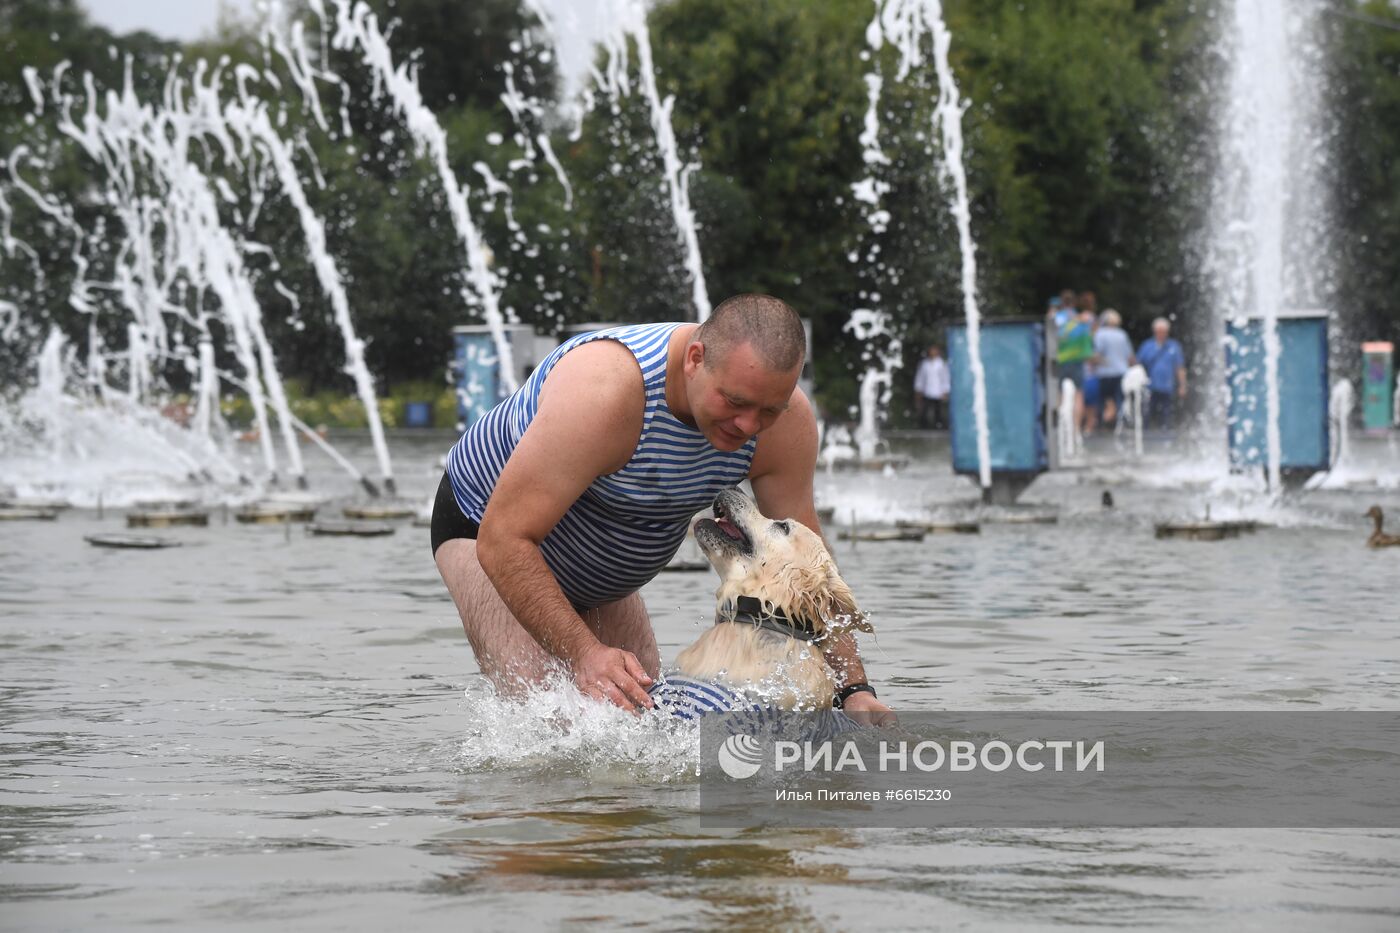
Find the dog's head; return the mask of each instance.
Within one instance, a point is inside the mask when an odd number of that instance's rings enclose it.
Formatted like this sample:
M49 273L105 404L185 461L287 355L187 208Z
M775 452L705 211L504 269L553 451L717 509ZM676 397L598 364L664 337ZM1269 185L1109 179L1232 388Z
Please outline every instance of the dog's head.
M727 490L718 495L713 505L714 519L702 518L695 523L696 539L722 580L716 596L722 611L732 611L740 595L760 599L766 611L780 610L792 619L809 621L822 638L854 628L869 632L873 630L856 605L853 594L839 574L820 536L799 522L790 519L774 520L762 515L750 498L737 490Z

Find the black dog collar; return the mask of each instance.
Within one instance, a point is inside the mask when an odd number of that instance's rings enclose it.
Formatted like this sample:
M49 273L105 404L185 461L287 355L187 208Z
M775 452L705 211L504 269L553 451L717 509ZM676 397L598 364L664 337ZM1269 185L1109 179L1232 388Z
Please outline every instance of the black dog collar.
M752 597L740 596L736 599L733 615L727 618L721 615L721 620L749 624L793 638L811 643L817 641L820 636L811 620L790 618L780 609L775 608L770 612L766 612L761 601Z

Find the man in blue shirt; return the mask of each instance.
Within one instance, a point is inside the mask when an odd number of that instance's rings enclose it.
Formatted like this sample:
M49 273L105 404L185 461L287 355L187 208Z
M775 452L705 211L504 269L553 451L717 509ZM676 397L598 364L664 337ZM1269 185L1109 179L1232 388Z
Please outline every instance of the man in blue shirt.
M1106 418L1108 402L1112 400L1115 421L1123 403L1122 379L1128 368L1136 362L1129 337L1121 327L1121 317L1117 311L1111 308L1104 311L1098 328L1094 335L1095 354L1092 361L1100 384L1100 396L1098 418L1100 424L1107 426L1111 421Z
M1165 431L1172 428L1173 398L1186 398L1186 372L1183 352L1179 342L1169 338L1170 323L1164 318L1158 317L1153 323L1153 339L1143 342L1137 353L1137 360L1148 372L1150 394L1146 425L1150 427L1155 423Z

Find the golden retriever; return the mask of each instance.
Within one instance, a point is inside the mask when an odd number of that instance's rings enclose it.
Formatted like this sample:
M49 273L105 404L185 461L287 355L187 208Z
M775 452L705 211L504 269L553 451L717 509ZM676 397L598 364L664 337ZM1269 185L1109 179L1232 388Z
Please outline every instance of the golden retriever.
M797 521L767 519L744 493L731 489L715 498L713 519L701 518L695 524L695 538L721 579L716 595L716 624L677 656L676 666L681 676L698 682L724 685L767 707L794 710L830 710L837 685L835 675L823 656L823 645L851 628L872 632L819 535Z

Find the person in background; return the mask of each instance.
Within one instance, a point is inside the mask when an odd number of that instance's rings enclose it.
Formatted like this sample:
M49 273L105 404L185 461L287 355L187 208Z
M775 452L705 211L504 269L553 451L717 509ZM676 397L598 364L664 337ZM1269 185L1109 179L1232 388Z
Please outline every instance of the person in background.
M930 345L916 372L914 390L917 420L920 428L947 429L947 402L950 389L950 373L939 346Z
M1079 432L1086 437L1092 435L1098 423L1101 404L1100 383L1098 372L1093 353L1084 361L1084 375L1081 391L1081 402L1079 417ZM1095 295L1091 292L1083 292L1080 298L1079 314L1081 323L1089 328L1091 343L1098 329Z
M1057 387L1065 379L1069 379L1078 391L1075 403L1074 419L1076 424L1082 423L1083 409L1083 389L1085 363L1093 356L1093 339L1092 326L1079 314L1077 296L1073 290L1067 289L1060 294L1058 307L1052 306L1047 314L1057 333L1056 378Z
M1136 363L1130 339L1121 327L1121 317L1116 310L1111 308L1104 311L1094 338L1094 365L1099 381L1099 423L1106 428L1115 421L1123 402L1122 379L1128 368Z
M1150 427L1155 424L1169 431L1173 425L1173 404L1175 399L1184 399L1187 389L1184 353L1178 341L1169 338L1170 324L1165 318L1159 317L1153 321L1153 338L1144 342L1138 349L1137 359L1147 371L1149 378L1149 404L1145 424Z

